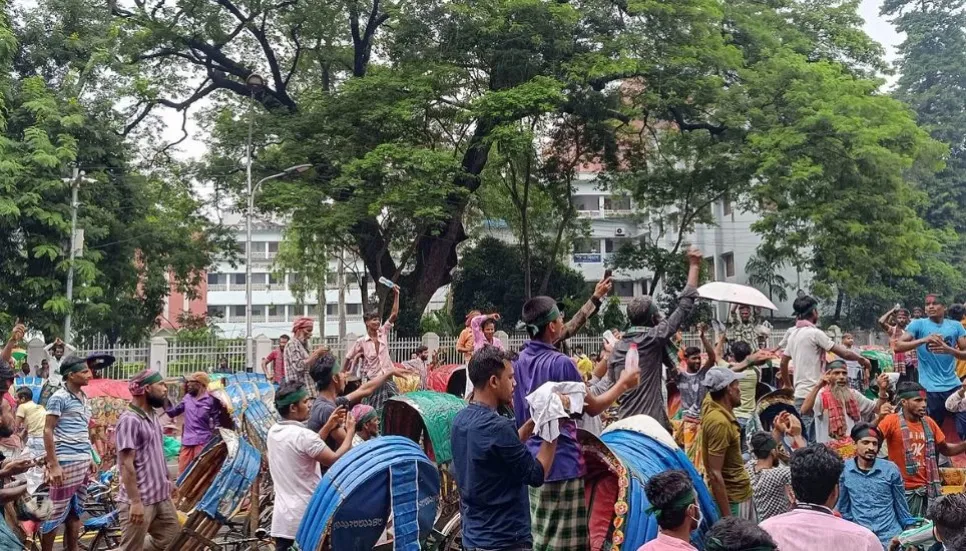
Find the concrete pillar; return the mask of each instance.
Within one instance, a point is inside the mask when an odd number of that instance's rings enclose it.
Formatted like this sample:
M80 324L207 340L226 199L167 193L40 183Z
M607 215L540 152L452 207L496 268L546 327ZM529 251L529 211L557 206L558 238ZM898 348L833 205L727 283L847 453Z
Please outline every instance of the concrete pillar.
M33 372L39 370L42 360L46 358L46 354L44 350L45 344L43 340L39 338L34 338L29 340L26 347L27 353L27 360ZM19 371L19 366L14 366L15 371Z
M272 351L272 340L263 334L260 334L254 338L254 364L252 368L255 373L262 373L261 367L264 360Z
M153 337L150 342L150 347L148 359L150 368L158 370L163 376L167 377L168 357L168 342L166 338L162 337Z
M422 344L428 348L431 353L439 348L440 344L440 339L439 335L433 332L430 332L422 335Z

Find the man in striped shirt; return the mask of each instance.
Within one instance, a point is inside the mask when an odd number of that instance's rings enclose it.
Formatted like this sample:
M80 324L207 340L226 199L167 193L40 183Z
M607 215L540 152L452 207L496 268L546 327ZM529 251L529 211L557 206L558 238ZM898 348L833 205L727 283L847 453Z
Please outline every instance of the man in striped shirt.
M127 411L123 412L118 422L116 432L116 445L122 485L118 497L122 533L119 551L165 550L180 530L177 514L171 498L171 490L163 448L163 437L161 425L155 409L163 406L167 391L163 378L157 371L149 370L136 375L129 384L132 400Z

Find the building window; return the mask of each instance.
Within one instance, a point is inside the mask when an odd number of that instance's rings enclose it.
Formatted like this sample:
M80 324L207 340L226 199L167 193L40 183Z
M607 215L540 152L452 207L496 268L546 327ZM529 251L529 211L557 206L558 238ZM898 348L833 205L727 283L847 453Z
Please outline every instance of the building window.
M612 239L605 239L605 253L613 253L614 251L614 240Z
M631 210L631 206L630 197L626 195L615 195L604 198L604 210L627 211Z
M227 275L219 273L207 273L207 280L209 285L224 285L227 281Z
M283 283L283 278L271 272L268 276L268 282L271 287L281 288Z
M722 199L723 203L723 213L725 216L729 216L733 215L734 209L733 201L731 200L730 196L726 194Z
M268 315L271 322L273 317L275 321L285 321L285 306L271 305L268 308Z
M264 320L266 308L264 305L252 305L251 309L252 313L252 318L256 320Z
M263 273L252 273L252 285L265 285L267 278L267 274Z
M246 313L246 305L235 305L230 307L230 314L233 319L245 319Z
M326 305L326 312L327 316L332 317L338 316L338 304L331 304L331 303Z
M632 298L634 295L634 281L614 281L614 291L616 296L623 298Z
M722 260L724 267L725 277L735 277L735 272L734 253L726 253L722 255Z
M317 317L318 315L318 305L316 304L311 304L306 306L306 315L309 317Z
M302 280L301 274L297 273L289 273L288 276L288 281L290 286L296 286L300 284Z
M354 316L358 316L362 314L362 304L346 304L346 311L347 315Z
M279 242L267 242L266 247L267 245L267 250L269 258L273 258L277 255L279 248Z
M231 275L231 283L234 285L246 285L246 273L235 273Z
M579 254L589 254L600 253L600 239L576 239L574 242L574 253Z
M212 319L225 320L226 316L226 306L217 306L209 305L207 308L207 317Z

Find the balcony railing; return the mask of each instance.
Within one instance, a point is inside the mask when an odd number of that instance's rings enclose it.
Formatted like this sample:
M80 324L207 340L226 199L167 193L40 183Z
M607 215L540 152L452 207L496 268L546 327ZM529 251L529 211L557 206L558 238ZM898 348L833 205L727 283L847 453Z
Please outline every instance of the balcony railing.
M279 322L287 322L286 315L282 314L277 314L279 315L269 315L268 318L268 322L278 323Z
M208 291L211 292L227 291L228 287L227 283L218 283L216 284L208 284Z

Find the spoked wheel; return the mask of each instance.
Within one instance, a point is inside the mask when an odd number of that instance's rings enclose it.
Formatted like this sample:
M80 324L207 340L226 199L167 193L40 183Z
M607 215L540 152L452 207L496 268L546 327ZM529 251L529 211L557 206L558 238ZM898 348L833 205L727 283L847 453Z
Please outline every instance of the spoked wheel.
M120 546L120 539L121 533L119 529L103 529L98 531L87 548L88 551L112 551Z
M463 551L461 521L460 515L456 513L446 524L441 531L443 539L438 551Z

